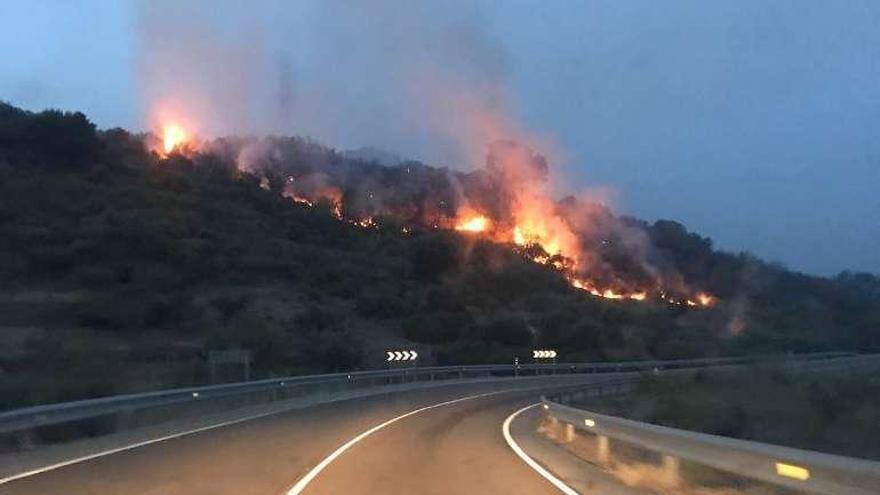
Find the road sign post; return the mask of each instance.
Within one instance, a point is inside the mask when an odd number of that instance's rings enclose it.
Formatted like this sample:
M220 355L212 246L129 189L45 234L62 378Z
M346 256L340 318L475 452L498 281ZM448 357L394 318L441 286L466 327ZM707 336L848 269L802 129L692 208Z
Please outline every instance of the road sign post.
M532 357L535 362L540 362L543 360L552 360L555 365L557 355L557 351L552 349L541 349L539 350L532 350L533 354ZM555 368L550 372L555 375ZM536 370L536 374L540 374L540 370Z
M533 350L533 359L537 360L540 359L556 359L557 355L557 350L547 349L545 350Z
M414 367L416 366L419 353L414 350L390 350L386 352L386 362L390 370L396 363L407 363ZM404 370L403 381L406 382L406 370Z
M228 381L228 377L224 376L222 378L218 372L218 368L223 367L228 367L229 365L240 366L242 370L244 381L250 381L250 376L251 366L253 359L253 351L244 349L230 349L228 350L210 350L208 353L208 359L211 383L215 384L221 381Z

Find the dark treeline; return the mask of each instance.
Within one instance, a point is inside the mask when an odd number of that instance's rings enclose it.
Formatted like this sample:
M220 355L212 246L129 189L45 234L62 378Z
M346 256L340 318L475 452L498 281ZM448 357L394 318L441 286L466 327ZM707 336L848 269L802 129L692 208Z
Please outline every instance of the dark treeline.
M206 382L205 354L210 350L242 348L255 352L255 376L355 369L379 365L385 348L417 345L428 363L508 362L536 347L559 348L563 360L679 358L765 352L880 349L880 280L873 275L848 273L822 278L796 273L747 255L715 251L710 241L669 220L649 224L633 219L615 219L644 233L663 262L675 268L687 282L716 294L721 302L709 310L647 302L599 300L573 288L553 270L530 262L512 248L441 229L400 229L412 220L376 209L376 227L361 228L335 218L327 201L308 207L284 197L288 174L335 170L349 177L341 191L348 215L370 207L365 195L384 193L379 184L410 184L387 200L427 206L422 199L448 193L433 186L450 172L409 161L388 166L356 159L300 138L276 138L284 152L274 154L275 165L244 173L217 141L202 152L161 157L143 147L144 138L119 129L100 131L82 114L53 111L31 113L0 103L0 361L0 407ZM437 178L424 184L388 179L415 176Z

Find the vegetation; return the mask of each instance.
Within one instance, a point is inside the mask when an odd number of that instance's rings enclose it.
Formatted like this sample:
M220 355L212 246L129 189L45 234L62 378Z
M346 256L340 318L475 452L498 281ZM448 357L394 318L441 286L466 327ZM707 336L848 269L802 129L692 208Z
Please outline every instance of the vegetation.
M283 182L276 175L243 172L221 151L160 156L144 148L144 138L119 129L99 131L82 114L53 111L31 113L0 103L0 353L0 407L206 382L206 352L237 347L254 351L254 376L354 369L380 365L385 348L416 345L427 363L508 362L536 347L560 349L563 360L676 358L772 351L877 350L880 346L880 280L872 275L844 273L832 280L795 273L749 256L713 251L711 242L668 220L649 225L628 219L649 235L661 254L689 281L715 292L723 302L709 311L662 304L598 300L572 288L552 268L534 264L510 247L450 231L427 228L402 232L397 218L377 216L375 227L362 228L333 217L328 202L309 207L283 197ZM443 176L437 169L410 163L388 167L349 158L311 142L285 137L291 167L325 166L368 177ZM356 190L345 190L345 203L356 204ZM422 188L401 195L418 199Z
M651 423L743 439L839 454L880 460L880 380L873 371L840 374L814 373L797 374L787 373L778 368L758 367L739 372L702 370L687 377L654 377L643 379L633 394L588 404L593 409Z

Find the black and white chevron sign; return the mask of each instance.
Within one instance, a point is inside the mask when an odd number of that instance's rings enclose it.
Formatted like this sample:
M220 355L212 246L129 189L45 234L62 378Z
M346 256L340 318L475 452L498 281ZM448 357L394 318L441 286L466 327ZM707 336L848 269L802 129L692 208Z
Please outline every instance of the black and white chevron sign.
M412 361L418 359L418 353L413 350L405 350L401 351L386 351L387 356L386 361Z
M533 359L553 359L557 357L557 351L553 350L533 350Z

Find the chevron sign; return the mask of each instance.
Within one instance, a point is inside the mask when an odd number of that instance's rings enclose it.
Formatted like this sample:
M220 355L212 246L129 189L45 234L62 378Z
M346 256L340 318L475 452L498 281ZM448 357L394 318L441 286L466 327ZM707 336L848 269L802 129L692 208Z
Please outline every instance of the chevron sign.
M533 350L533 359L553 359L557 357L557 351L553 350Z
M418 357L418 352L411 350L405 350L401 351L386 351L387 356L386 361L415 361Z

